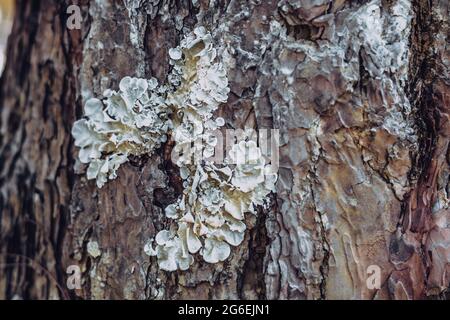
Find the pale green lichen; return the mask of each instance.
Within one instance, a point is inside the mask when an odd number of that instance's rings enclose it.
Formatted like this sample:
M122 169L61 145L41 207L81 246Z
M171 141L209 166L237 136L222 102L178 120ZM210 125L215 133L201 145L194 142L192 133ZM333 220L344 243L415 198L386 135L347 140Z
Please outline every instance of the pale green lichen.
M169 118L169 107L165 104L166 94L166 89L158 85L157 80L153 78L149 80L126 77L121 80L118 92L110 90L105 91L103 101L93 97L87 101L84 108L85 118L75 122L71 133L75 139L75 145L80 148L79 159L81 163L88 164L87 179L96 179L98 188L100 188L110 179L115 179L117 175L117 169L132 156L139 156L145 154L150 154L167 139L166 133L171 127L171 122Z
M178 47L168 50L173 71L168 77L169 86L158 86L154 79L148 80L125 77L121 82L119 92L108 91L103 103L96 99L89 100L84 108L87 119L76 121L73 131L76 146L81 147L79 157L81 162L89 163L88 179L97 179L97 184L100 188L108 179L114 179L119 166L128 160L129 155L151 154L166 138L166 133L170 132L175 142L172 159L179 167L184 189L183 194L178 201L165 209L165 215L174 222L169 229L161 231L145 245L144 250L148 255L157 256L159 267L166 271L186 270L193 264L195 253L209 264L226 260L231 252L231 246L238 246L243 242L246 228L245 213L256 213L256 206L264 204L269 193L274 191L277 176L266 162L256 142L244 136L236 142L224 159L218 163L213 158L218 141L217 134L226 122L221 118L214 118L213 114L221 103L227 102L229 91L226 67L220 62L211 36L203 27L199 27L185 37Z
M94 241L89 241L87 245L87 251L90 256L94 258L96 258L100 256L101 254L101 250L100 250L98 242Z

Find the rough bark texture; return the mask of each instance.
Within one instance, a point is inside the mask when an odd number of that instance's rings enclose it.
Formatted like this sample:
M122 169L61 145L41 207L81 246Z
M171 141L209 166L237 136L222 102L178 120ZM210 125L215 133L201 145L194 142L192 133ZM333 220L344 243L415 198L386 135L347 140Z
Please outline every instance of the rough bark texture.
M21 1L17 2L14 25L8 47L7 65L1 80L0 97L0 298L167 299L188 298L209 299L229 298L256 299L403 299L444 298L450 282L449 171L450 99L449 2L445 0L402 0L346 1L342 0L216 1L115 0L93 1ZM144 243L166 224L162 210L180 194L179 174L169 160L170 143L150 158L137 158L120 168L118 178L99 190L74 169L76 151L70 133L73 122L82 116L82 104L88 97L100 95L105 88L115 88L122 76L156 77L163 82L169 70L168 49L177 45L184 32L198 25L203 25L233 54L229 72L232 93L220 111L231 128L278 128L281 132L279 183L270 210L261 210L243 245L233 250L231 260L215 265L196 263L190 271L169 273L158 270L157 262L143 253ZM70 291L65 287L67 266L76 264L83 270L82 290ZM66 7L75 2L82 8L82 30L66 29ZM382 272L382 287L372 291L366 286L367 266L378 265ZM86 249L88 241L97 242L102 254L94 259Z

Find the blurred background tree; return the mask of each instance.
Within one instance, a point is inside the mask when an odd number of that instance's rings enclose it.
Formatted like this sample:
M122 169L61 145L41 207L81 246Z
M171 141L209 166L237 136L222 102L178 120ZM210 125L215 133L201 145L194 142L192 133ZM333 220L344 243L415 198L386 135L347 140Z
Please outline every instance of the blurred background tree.
M12 0L1 0L0 5L0 72L3 71L5 61L6 45L8 36L11 30L12 20L14 1Z

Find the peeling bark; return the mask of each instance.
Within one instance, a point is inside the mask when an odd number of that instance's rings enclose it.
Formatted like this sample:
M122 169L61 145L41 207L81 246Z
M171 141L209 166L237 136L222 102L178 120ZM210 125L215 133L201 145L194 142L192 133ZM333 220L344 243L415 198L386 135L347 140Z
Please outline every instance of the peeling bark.
M83 17L82 30L66 29L66 9L73 1L21 1L17 2L15 20L8 46L7 65L0 84L0 298L34 299L224 299L408 299L445 298L449 287L450 238L449 217L449 133L450 61L448 45L450 7L446 0L384 0L362 1L300 0L260 1L194 1L132 0L78 1ZM233 249L230 260L214 265L197 262L189 271L169 273L159 270L155 259L144 255L145 241L167 225L163 209L182 193L181 180L169 157L172 145L168 142L154 156L137 158L119 168L118 178L99 189L74 167L76 151L70 133L73 122L82 116L82 105L88 98L101 95L104 89L116 87L123 76L155 77L163 82L169 70L168 50L197 25L204 25L231 54L228 73L232 88L228 102L221 107L220 114L232 128L280 128L281 138L279 181L269 209L260 209L242 245ZM66 287L66 267L77 264L83 273L81 290L71 291ZM382 277L380 290L367 288L368 266L379 265ZM94 254L87 244L97 242L99 251Z

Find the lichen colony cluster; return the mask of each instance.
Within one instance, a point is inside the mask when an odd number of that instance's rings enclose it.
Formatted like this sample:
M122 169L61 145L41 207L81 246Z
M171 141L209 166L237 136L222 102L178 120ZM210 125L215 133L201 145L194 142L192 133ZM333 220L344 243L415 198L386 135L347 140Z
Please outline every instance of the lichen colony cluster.
M100 189L107 181L116 178L118 168L132 156L150 155L170 137L175 141L172 160L179 167L184 189L182 196L174 203L165 208L165 215L173 222L168 230L162 230L145 245L145 253L157 257L159 267L166 271L187 270L194 261L194 254L209 263L216 263L227 259L231 251L230 246L238 246L243 242L246 228L245 213L256 213L256 206L264 204L269 193L273 191L277 177L265 160L256 142L250 139L237 140L220 164L213 159L218 142L216 133L225 123L224 119L213 116L221 103L227 102L229 91L226 67L220 61L211 36L202 26L184 37L178 47L168 50L173 71L167 76L167 84L159 84L155 78L143 79L126 77L120 82L119 91L106 90L103 100L93 98L87 101L84 108L85 118L75 122L72 132L79 151L79 161L87 165L87 179L95 179Z

